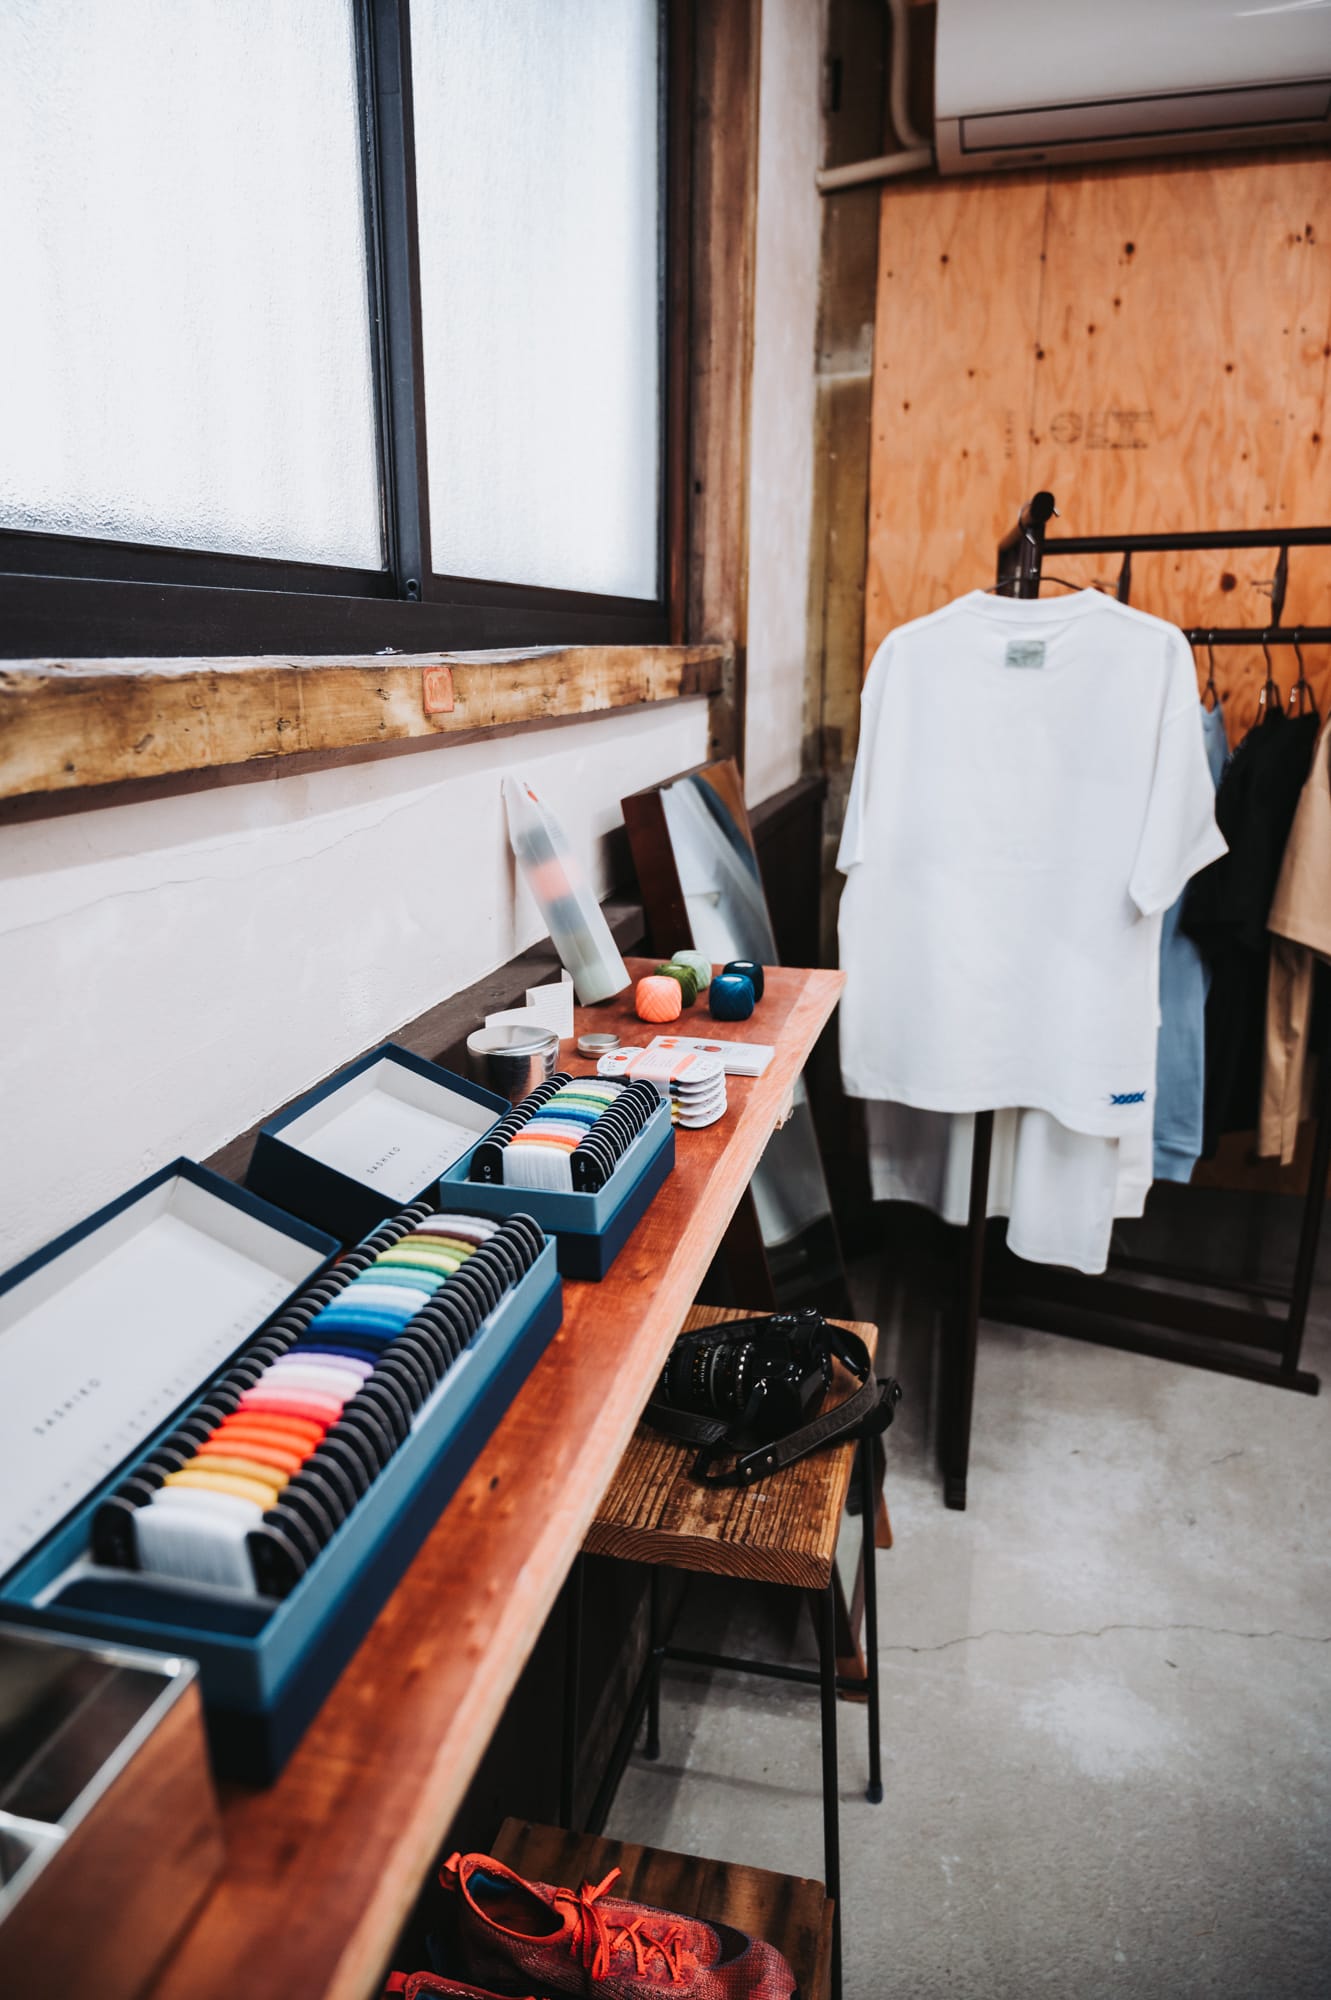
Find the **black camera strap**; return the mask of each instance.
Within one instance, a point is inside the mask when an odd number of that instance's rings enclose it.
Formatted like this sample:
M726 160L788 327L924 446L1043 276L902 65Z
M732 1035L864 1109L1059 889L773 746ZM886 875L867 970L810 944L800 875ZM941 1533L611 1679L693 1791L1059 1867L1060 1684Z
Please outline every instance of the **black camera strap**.
M852 1395L781 1439L744 1450L746 1419L732 1424L682 1411L655 1400L647 1404L645 1419L665 1435L699 1447L691 1475L705 1485L716 1488L748 1486L827 1446L879 1436L890 1426L901 1392L898 1382L873 1378L871 1358L862 1338L831 1322L826 1328L830 1349L862 1384ZM734 1456L730 1469L714 1470L715 1461Z

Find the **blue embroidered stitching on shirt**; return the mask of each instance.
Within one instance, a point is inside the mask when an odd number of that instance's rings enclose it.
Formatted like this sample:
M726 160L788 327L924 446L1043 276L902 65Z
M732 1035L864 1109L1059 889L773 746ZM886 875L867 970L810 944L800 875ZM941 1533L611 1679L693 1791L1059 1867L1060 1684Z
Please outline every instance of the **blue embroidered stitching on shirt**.
M1135 1092L1125 1092L1112 1094L1110 1099L1111 1105L1117 1106L1144 1103L1147 1095L1145 1089Z

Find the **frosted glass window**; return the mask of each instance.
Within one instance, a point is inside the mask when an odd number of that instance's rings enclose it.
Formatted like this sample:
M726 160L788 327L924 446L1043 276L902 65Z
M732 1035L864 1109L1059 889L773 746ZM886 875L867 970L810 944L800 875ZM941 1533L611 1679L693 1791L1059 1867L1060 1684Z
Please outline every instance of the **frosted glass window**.
M656 0L413 0L411 19L431 529L434 566L441 573L648 598L657 595L659 454L658 73Z
M0 524L8 527L378 568L383 559L352 0L4 0L0 7L0 272L7 299L0 325Z

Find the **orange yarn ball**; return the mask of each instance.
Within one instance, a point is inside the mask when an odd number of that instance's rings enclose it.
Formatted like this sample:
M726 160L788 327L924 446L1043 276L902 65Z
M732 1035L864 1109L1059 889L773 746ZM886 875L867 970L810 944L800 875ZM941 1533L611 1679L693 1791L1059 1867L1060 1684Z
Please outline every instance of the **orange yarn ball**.
M638 1018L651 1023L666 1023L678 1018L682 1011L682 996L680 984L675 978L652 975L639 979L635 991L635 1005Z

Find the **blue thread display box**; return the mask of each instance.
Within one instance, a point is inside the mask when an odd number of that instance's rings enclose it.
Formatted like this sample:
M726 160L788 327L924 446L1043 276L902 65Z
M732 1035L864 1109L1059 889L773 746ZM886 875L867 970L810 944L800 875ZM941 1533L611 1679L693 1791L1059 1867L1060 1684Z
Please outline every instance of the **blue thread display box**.
M510 1109L507 1100L389 1041L306 1094L260 1129L246 1176L247 1188L349 1244L432 1190L438 1179Z
M558 1268L565 1278L601 1281L675 1165L675 1140L670 1105L664 1098L620 1161L607 1186L598 1193L557 1193L468 1180L471 1151L447 1171L439 1186L440 1199L450 1198L453 1208L471 1207L475 1212L502 1217L520 1211L530 1214L547 1234L558 1240ZM451 1199L464 1190L466 1202Z
M275 1777L562 1320L562 1293L552 1241L492 1315L415 1416L411 1433L288 1597L278 1601L98 1567L87 1558L93 1513L137 1460L174 1429L236 1353L325 1267L337 1246L331 1238L192 1162L179 1159L0 1277L0 1367L11 1386L0 1402L0 1444L14 1473L0 1504L0 1614L16 1623L190 1657L198 1663L214 1762L223 1775L266 1782ZM26 1365L45 1350L48 1367L31 1376ZM172 1329L181 1334L180 1352L169 1353Z

